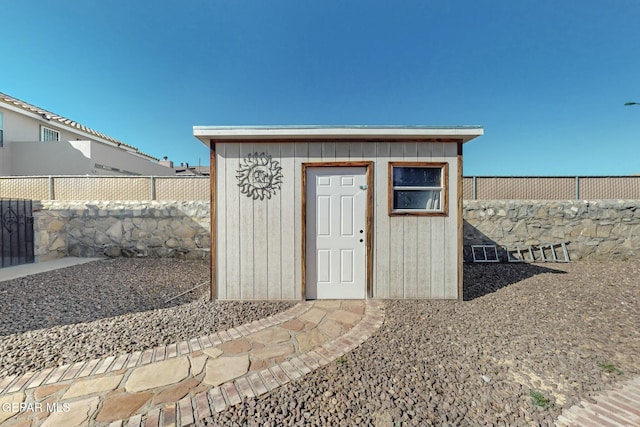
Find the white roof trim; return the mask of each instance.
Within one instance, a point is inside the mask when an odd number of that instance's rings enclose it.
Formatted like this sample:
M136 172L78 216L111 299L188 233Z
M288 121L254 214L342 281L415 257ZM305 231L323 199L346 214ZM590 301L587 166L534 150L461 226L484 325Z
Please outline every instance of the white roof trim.
M473 126L431 127L427 126L193 126L193 135L208 145L211 139L252 140L291 139L316 139L331 138L340 139L385 138L402 139L421 138L462 139L463 143L483 134L483 127Z

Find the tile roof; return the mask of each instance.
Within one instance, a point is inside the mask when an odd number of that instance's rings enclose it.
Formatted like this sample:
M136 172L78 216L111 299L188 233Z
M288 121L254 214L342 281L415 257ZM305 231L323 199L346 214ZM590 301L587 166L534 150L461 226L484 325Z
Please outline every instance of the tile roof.
M55 121L62 125L68 126L102 139L128 148L132 151L144 156L158 161L159 159L140 151L135 147L93 129L85 126L79 123L39 107L13 97L4 93L0 92L0 102L5 102L28 112L37 114L50 121Z

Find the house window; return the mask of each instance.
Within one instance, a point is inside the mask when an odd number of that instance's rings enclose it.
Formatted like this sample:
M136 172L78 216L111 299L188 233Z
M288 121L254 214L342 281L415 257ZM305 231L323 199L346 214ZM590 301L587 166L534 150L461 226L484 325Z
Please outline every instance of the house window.
M3 114L4 113L0 112L0 147L3 147Z
M447 216L447 193L448 167L447 163L407 162L389 162L389 215Z
M60 134L58 131L42 126L41 129L41 133L40 140L43 141L59 141L60 139Z

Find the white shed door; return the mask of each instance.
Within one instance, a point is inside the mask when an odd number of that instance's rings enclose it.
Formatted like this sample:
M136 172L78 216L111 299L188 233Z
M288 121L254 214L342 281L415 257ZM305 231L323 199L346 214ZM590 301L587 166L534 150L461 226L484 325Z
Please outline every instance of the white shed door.
M365 299L366 284L366 167L318 167L307 169L306 256L306 297L310 299Z

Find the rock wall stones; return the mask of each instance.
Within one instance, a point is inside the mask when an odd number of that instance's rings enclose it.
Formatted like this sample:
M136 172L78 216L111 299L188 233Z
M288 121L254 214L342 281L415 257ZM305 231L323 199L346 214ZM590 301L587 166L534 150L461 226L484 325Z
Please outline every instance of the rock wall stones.
M149 201L42 201L34 210L36 238L36 255L41 261L66 256L92 257L96 256L157 257L182 257L191 259L204 258L208 256L210 248L210 211L208 202L191 201L181 202Z
M518 245L525 246L552 243L566 242L571 260L587 259L598 260L627 259L640 256L640 200L600 200L596 201L578 200L545 201L535 200L493 200L489 201L464 201L464 226L465 260L470 260L471 256L469 245L485 243L501 245Z
M205 258L209 254L211 238L210 227L210 207L208 202L196 201L172 202L162 201L43 201L34 205L36 240L36 256L43 260L66 256L101 256ZM555 201L547 200L507 200L473 201L464 201L464 246L465 260L471 260L470 245L484 243L502 245L532 245L567 242L571 260L587 259L604 260L640 257L640 200L600 200L596 201L574 200Z

